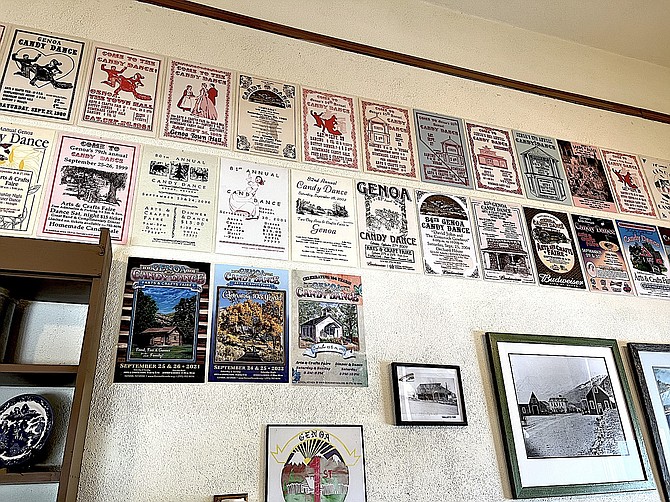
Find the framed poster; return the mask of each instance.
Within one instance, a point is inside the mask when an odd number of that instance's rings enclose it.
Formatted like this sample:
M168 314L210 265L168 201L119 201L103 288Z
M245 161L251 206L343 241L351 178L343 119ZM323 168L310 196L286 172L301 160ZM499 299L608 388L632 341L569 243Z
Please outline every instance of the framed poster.
M190 143L225 148L230 148L230 132L233 83L233 72L172 59L169 63L166 90L163 102L163 120L159 129L161 137Z
M302 171L292 170L291 178L292 188L292 252L293 260L320 263L329 263L347 266L357 266L358 258L356 245L357 241L353 187L351 179Z
M416 190L416 199L423 255L424 272L429 275L438 275L476 278L480 277L478 258L471 225L471 216L466 197Z
M662 219L670 219L670 161L646 157L646 156L640 157L643 170L646 176L648 183L649 190L653 196L658 212L658 216Z
M467 425L467 420L461 379L460 368L456 366L412 363L401 363L393 362L391 367L394 401L394 416L396 425Z
M657 216L653 201L648 189L639 158L635 155L601 148L604 165L613 192L616 197L617 204L621 213L625 213L651 217Z
M567 205L571 205L571 200L564 170L562 164L556 139L514 130L513 135L525 189L526 196L530 199Z
M214 296L211 321L209 374L208 382L288 382L288 271L275 269L216 264L214 268L213 287Z
M268 425L266 433L267 438L266 481L266 502L284 502L288 500L322 502L330 500L342 502L367 502L364 462L363 431L361 425Z
M122 244L127 241L137 165L139 154L139 145L131 143L110 141L94 138L60 134L54 156L55 161L50 183L45 196L38 234L43 237L67 237L73 240L91 240L98 241L100 229L104 227L109 228L112 242Z
M626 296L635 296L633 282L627 267L620 242L613 221L608 219L573 214L572 219L576 234L577 241L581 254L588 286L591 292L603 292Z
M558 139L557 142L563 163L572 197L574 207L613 212L617 212L612 193L607 178L600 153L597 147Z
M296 92L297 86L289 83L272 81L261 77L239 74L238 78L236 136L235 150L260 155L264 155L291 160L295 160L297 155L296 144L297 135L296 130L297 119Z
M373 102L360 99L360 109L362 124L362 137L364 160L364 171L373 173L393 175L411 178L416 178L416 170L411 127L410 110L403 107Z
M143 383L153 382L204 383L208 317L210 264L200 262L187 262L163 259L129 257L127 268L117 349L114 382Z
M289 217L289 171L284 168L222 158L221 163L218 212L217 216L216 253L289 260L289 239L288 235Z
M131 241L133 245L177 248L208 252L212 249L215 227L216 199L218 188L218 177L219 159L213 156L144 145L139 170L139 182L135 198L134 219Z
M524 230L522 209L520 205L484 200L472 200L473 215L479 244L480 260L484 280L516 282L534 284L535 280L530 252L529 244Z
M79 83L80 73L86 45L85 41L43 32L38 32L17 28L13 34L3 67L2 79L0 83L0 111L8 113L26 115L63 122L71 122L73 107Z
M244 493L245 494L235 494L219 495L215 495L212 502L248 502L248 494Z
M479 190L510 195L523 196L522 185L513 144L512 134L510 130L467 121L465 124L475 179L475 188Z
M640 428L637 421L616 340L610 339L486 333L487 342L511 487L515 498L532 498L644 490L655 488Z
M524 213L530 239L532 246L536 269L540 285L551 286L574 289L586 289L585 282L567 213L524 207Z
M416 216L416 205L413 199L414 195L408 188L362 181L357 181L356 186L357 210L359 237L359 249L361 265L368 268L378 268L416 272L421 270L419 234Z
M50 130L0 123L0 234L15 235L31 235L35 223L44 191L45 181L56 133Z
M359 170L358 135L357 124L355 112L356 108L355 98L348 96L302 87L302 114L303 158L304 162L339 168L355 170Z
M141 52L121 47L93 45L85 93L78 121L79 125L111 130L125 130L139 135L155 136L157 108L160 95L160 86L162 82L164 61L160 56Z
M472 188L471 160L468 154L463 129L463 123L462 119L418 110L414 110L414 115L419 166L422 181L437 183L462 188Z
M363 316L363 290L360 276L331 273L319 273L303 271L293 271L293 339L291 346L292 383L297 384L310 384L366 387L368 383L367 358L365 344Z
M670 272L668 268L668 257L657 229L655 226L629 222L617 221L616 222L623 249L635 286L638 296L662 298L670 298Z
M666 412L670 406L670 345L664 344L651 344L629 343L628 348L634 371L634 375L638 391L641 397L645 419L654 444L653 452L662 478L660 483L665 499L670 499L670 417Z

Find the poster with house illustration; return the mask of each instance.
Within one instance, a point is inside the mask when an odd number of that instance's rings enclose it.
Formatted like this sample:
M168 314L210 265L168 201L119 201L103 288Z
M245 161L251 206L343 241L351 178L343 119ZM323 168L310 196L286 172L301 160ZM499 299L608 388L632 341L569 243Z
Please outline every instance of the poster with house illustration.
M288 382L288 324L287 320L288 270L217 264L214 268L212 283L215 296L212 312L210 354L208 382Z
M642 167L648 183L648 187L654 199L658 213L659 218L664 219L670 219L670 161L641 156Z
M664 298L670 298L670 274L668 266L668 258L658 231L655 226L630 222L617 221L616 222L626 260L633 278L638 296Z
M526 194L529 199L568 205L572 204L565 174L561 161L557 143L555 139L525 132L514 130L513 135Z
M291 364L292 380L293 384L306 384L352 386L368 386L367 360L364 339L363 312L363 290L360 276L302 271L294 271L293 276Z
M122 308L114 382L169 382L196 383L204 381L207 334L207 316L209 300L209 285L210 265L206 263L130 257L128 263Z

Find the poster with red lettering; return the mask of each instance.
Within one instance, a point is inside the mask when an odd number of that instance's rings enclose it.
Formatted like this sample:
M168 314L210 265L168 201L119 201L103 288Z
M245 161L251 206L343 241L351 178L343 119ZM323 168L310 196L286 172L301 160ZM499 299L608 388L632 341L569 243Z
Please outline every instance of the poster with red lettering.
M657 215L652 198L647 186L640 160L636 155L600 148L606 172L609 178L611 187L616 199L620 212L652 217L656 217Z
M125 130L145 136L155 136L157 107L164 63L160 56L138 52L130 49L108 46L95 45L92 50L85 94L78 121L79 125L111 130Z

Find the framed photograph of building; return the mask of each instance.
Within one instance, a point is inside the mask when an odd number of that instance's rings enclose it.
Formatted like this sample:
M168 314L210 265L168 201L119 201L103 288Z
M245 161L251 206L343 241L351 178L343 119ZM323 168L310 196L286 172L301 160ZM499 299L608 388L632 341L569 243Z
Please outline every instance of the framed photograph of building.
M396 425L467 425L466 411L464 402L460 370L458 366L426 364L391 363L394 401L394 416Z
M655 485L638 423L634 413L630 394L616 340L608 339L487 333L488 348L513 498L533 498L655 489Z
M212 502L248 502L248 494L244 493L245 494L237 494L219 495L215 495Z
M634 369L635 380L643 403L643 408L649 431L654 443L654 453L662 480L660 484L666 500L670 500L670 348L669 344L645 344L629 343L628 348Z

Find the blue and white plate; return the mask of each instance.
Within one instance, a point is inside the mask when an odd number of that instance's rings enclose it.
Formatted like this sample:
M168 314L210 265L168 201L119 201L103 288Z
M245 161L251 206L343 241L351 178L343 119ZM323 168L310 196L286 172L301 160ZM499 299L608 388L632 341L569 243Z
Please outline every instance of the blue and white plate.
M30 394L22 394L9 400L0 406L0 467L19 466L30 462L32 458L42 450L50 436L53 424L53 411L49 402L40 395Z

